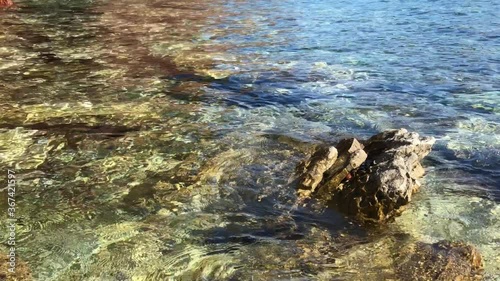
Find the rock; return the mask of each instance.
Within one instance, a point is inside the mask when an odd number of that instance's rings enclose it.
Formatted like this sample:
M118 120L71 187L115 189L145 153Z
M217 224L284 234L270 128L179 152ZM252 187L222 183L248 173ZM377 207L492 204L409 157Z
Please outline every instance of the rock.
M307 160L301 163L298 169L301 175L303 175L299 177L299 189L298 193L300 198L308 198L315 190L319 183L323 180L323 176L326 171L330 169L337 159L338 153L335 147L320 146L316 150L312 156Z
M336 267L328 280L336 280L350 274L349 280L377 280L426 281L436 280L449 281L481 280L483 268L482 257L474 247L461 242L440 241L432 244L416 241L414 237L404 233L394 233L369 242L357 244L348 250L345 255L335 256Z
M340 141L338 145L337 144L338 157L335 162L325 173L323 184L318 192L320 196L324 197L328 194L335 193L340 184L345 178L349 176L351 171L360 167L361 164L366 160L367 156L366 152L363 149L363 145L353 138Z
M483 264L481 256L473 246L460 242L441 241L433 244L418 242L403 249L395 258L394 263L397 275L401 281L417 281L432 280L443 281L452 280L456 281L475 280L482 280L481 272L483 268Z
M364 147L360 142L353 138L340 141L336 148L324 146L317 149L311 158L299 165L299 183L298 200L302 201L312 195L321 200L330 202L332 206L345 213L356 217L363 221L370 221L383 222L393 217L401 212L403 206L409 203L413 193L421 187L419 180L425 172L420 162L430 152L435 140L434 138L420 138L418 134L399 129L385 131L370 138Z
M343 184L334 196L335 203L339 209L346 213L357 217L364 221L371 221L382 222L393 217L401 212L403 206L410 202L413 193L419 189L420 185L419 179L425 174L420 162L431 150L432 146L435 142L435 138L420 138L417 133L411 133L404 129L386 131L374 136L367 141L365 149L368 155L367 161L353 176L351 180Z

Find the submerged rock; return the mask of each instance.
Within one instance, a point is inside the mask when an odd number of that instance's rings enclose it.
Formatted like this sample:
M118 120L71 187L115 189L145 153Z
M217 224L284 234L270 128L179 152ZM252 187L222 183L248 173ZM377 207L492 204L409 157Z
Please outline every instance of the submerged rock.
M299 201L313 194L319 199L330 202L334 207L345 213L356 217L364 221L371 221L382 222L393 217L399 213L404 205L411 201L411 196L420 186L418 179L424 175L424 170L420 162L430 152L435 140L434 138L420 138L418 134L402 129L397 130L389 130L376 135L367 140L364 146L355 139L342 140L335 148L319 148L312 157L303 164L304 168L299 169L300 176L299 187ZM337 155L333 151L337 151Z
M394 260L397 274L400 280L406 281L413 280L421 281L428 280L452 280L456 281L475 280L482 280L481 272L483 267L482 257L474 247L461 242L441 241L433 244L418 242L405 248Z
M416 281L428 281L432 280L449 281L482 280L483 264L482 258L478 251L472 246L462 242L441 241L436 243L426 243L416 240L408 234L399 233L368 243L360 244L350 249L348 253L335 259L335 264L337 268L333 271L326 272L330 280L339 277L349 276L348 280L385 280Z

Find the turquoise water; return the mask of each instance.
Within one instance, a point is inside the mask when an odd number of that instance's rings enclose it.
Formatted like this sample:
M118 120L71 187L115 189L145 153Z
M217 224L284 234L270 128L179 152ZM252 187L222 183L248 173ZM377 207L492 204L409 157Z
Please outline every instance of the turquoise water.
M36 280L381 280L392 276L390 262L366 262L363 252L373 253L374 261L389 261L392 253L381 242L404 233L417 241L463 240L476 246L485 257L485 277L492 281L500 275L500 116L500 31L499 2L491 1L281 1L129 1L18 1L16 8L0 12L0 169L15 169L17 176L18 256L28 264ZM305 207L290 214L295 198L294 187L288 184L297 163L320 142L334 143L345 136L364 138L385 129L403 127L438 139L433 151L425 160L427 174L423 187L405 213L392 224L376 229L362 227L329 209L320 213ZM6 199L0 207L6 209Z

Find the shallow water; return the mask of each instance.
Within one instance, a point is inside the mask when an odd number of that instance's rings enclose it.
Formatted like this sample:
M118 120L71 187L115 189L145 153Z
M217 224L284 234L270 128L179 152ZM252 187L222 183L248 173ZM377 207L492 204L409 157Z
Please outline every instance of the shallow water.
M392 277L389 263L367 263L359 253L369 249L386 261L391 254L372 242L406 232L415 240L433 242L443 239L464 240L478 247L485 259L487 280L500 275L500 116L500 30L499 3L492 1L325 1L147 1L50 1L18 1L16 8L0 12L0 140L1 170L15 169L17 176L18 255L28 263L36 280L379 280ZM289 213L295 199L294 188L288 184L296 164L319 142L334 143L345 136L367 137L382 130L402 127L436 137L438 141L425 163L427 174L424 187L404 214L384 229L363 229L331 210L320 213L305 208ZM0 205L6 210L6 199Z

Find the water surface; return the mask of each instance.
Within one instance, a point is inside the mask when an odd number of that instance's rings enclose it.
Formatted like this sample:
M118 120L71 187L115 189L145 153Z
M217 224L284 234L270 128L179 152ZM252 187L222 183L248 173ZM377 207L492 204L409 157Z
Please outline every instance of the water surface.
M417 241L464 240L478 247L486 261L486 277L493 281L500 273L500 169L500 74L500 4L494 1L272 1L87 1L45 1L17 1L17 8L0 12L0 150L2 170L14 169L18 176L18 253L29 265L36 280L380 280L393 277L389 263L367 263L361 252L369 252L382 261L391 259L382 241L405 233ZM331 210L319 213L306 207L289 213L296 196L289 180L297 163L319 143L333 143L348 135L364 138L383 130L402 127L438 138L434 150L424 162L428 173L423 188L403 215L383 229L365 229Z

